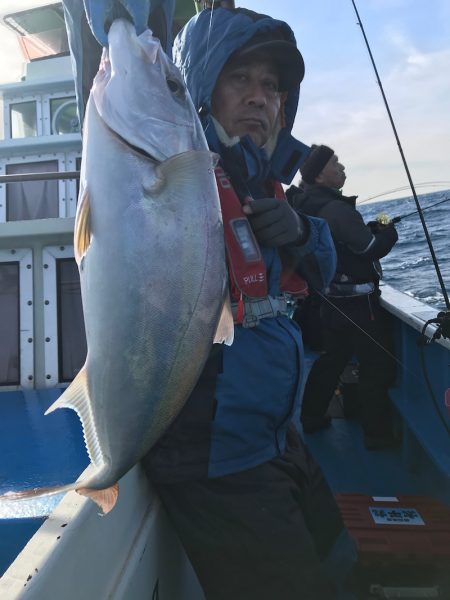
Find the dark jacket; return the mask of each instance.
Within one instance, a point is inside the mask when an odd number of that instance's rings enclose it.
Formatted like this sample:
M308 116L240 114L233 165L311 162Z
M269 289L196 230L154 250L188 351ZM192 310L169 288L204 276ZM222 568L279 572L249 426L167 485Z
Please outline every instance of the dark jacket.
M231 346L215 347L201 377L185 406L168 431L143 463L154 480L165 482L205 477L216 477L251 468L285 452L287 430L294 412L298 406L304 373L301 331L292 320L284 315L261 320L256 327L246 328L236 324L234 341ZM210 147L221 154L223 167L227 173L234 163L240 166L241 183L248 188L255 198L264 197L266 179L274 177L274 156L278 165L291 159L295 141L290 135L298 99L298 89L291 90L286 101L287 126L280 133L272 160L247 137L233 147L231 157L225 152L216 135L209 113L212 91L222 68L230 55L258 31L281 28L287 39L293 39L293 33L285 23L241 9L234 10L220 9L206 10L190 20L175 42L175 60L182 72L197 109L202 107L202 119ZM310 234L304 245L290 249L319 287L327 286L335 270L335 254L332 240L325 220L308 218ZM269 295L280 295L281 260L275 248L261 248L266 267Z
M380 259L388 254L398 239L398 235L393 225L371 227L365 224L363 219L356 207L356 196L346 197L338 191L328 187L316 184L304 184L301 188L292 185L287 192L288 200L295 209L308 215L324 218L329 225L337 251L337 267L331 288L335 290L342 284L347 284L348 293L351 294L351 289L368 290L362 286L357 287L352 285L370 283L377 287L381 274ZM343 291L342 296L347 294Z

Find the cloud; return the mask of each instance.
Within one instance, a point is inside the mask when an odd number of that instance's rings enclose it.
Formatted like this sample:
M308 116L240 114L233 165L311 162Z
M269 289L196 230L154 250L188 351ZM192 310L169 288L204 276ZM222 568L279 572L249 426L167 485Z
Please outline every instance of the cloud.
M369 196L376 192L395 188L407 184L407 179L385 107L374 74L360 67L353 71L351 66L338 71L329 69L321 73L316 70L304 84L299 112L293 133L306 143L326 143L335 149L347 168L348 179L344 191ZM450 47L424 53L417 48L402 33L390 31L390 40L395 49L385 73L380 75L401 143L414 181L418 183L425 181L450 180L450 76Z

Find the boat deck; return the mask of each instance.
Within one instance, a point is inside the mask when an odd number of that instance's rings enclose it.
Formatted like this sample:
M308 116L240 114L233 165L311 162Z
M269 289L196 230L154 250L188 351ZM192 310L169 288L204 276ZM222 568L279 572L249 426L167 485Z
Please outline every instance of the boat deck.
M330 428L310 434L304 435L299 424L299 430L312 454L323 470L332 490L336 493L356 493L374 496L420 495L435 497L450 506L450 483L418 443L403 419L403 415L395 414L397 430L402 433L402 444L396 449L367 451L364 445L362 429L358 419L344 418L342 409L337 402L332 401L328 414L334 417ZM308 372L318 354L306 348L305 359ZM294 420L299 423L299 413Z
M45 417L45 411L57 398L62 389L55 388L43 391L3 392L0 397L0 494L12 490L69 483L75 480L88 464L88 457L85 449L80 422L76 414L72 410L57 411ZM368 451L364 448L361 427L357 420L334 417L330 429L303 436L316 460L321 466L334 493L366 494L372 496L397 496L414 495L434 497L450 505L450 492L447 478L442 476L429 458L419 447L412 435L405 434L402 447L394 450L378 451ZM1 507L0 518L0 577L63 496L52 496L28 504L21 502L12 507Z
M402 446L396 449L369 451L364 448L361 426L356 419L334 418L329 429L304 436L305 441L316 460L321 466L334 493L356 493L374 496L423 495L440 499L444 502L450 503L450 492L442 476L431 462L414 444L414 439L404 440Z

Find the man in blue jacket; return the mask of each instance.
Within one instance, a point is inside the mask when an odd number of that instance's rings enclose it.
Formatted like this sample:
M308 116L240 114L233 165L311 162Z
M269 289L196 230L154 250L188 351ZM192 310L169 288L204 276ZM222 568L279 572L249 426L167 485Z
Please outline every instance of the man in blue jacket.
M338 597L324 567L334 546L346 539L342 521L332 494L292 423L293 414L298 408L304 373L301 332L290 318L290 300L304 293L304 278L320 289L329 284L335 270L335 251L326 222L296 213L285 200L281 183L290 183L308 149L291 136L304 67L291 29L284 23L246 9L207 9L191 19L175 40L174 56L201 117L210 148L221 156L217 179L222 206L232 302L235 318L235 340L231 347L215 347L196 386L181 413L143 463L188 554L208 600L329 600Z

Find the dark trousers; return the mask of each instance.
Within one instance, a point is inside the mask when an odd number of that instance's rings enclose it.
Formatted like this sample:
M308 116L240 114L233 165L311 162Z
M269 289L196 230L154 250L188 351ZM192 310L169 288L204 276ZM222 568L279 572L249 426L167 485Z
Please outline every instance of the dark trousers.
M345 533L339 510L319 468L310 456L297 434L291 432L290 436L293 443L285 455L250 470L218 478L167 484L154 484L193 566L208 600L332 600L337 597L333 585L328 579L323 565L338 537Z
M342 299L331 298L332 305L323 300L321 316L324 339L324 351L314 363L306 383L301 415L315 417L325 415L338 383L339 377L352 356L356 356L359 363L359 371L358 394L362 408L361 420L364 431L367 435L383 436L389 434L391 410L388 389L395 379L395 364L393 345L391 317L379 304L378 294Z

